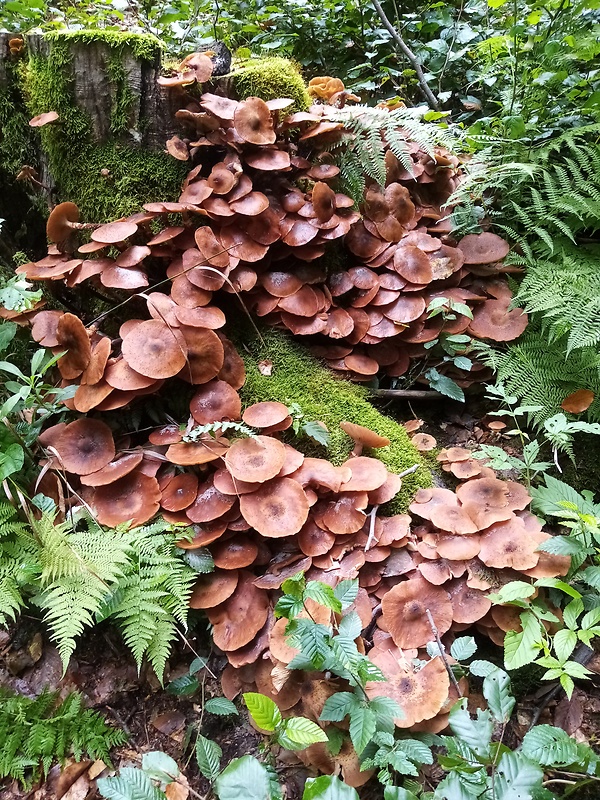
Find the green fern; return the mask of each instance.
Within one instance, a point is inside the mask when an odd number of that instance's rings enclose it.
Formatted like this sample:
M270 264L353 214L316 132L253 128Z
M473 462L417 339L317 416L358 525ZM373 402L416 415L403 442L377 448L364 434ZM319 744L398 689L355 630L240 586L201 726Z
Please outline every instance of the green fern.
M176 535L162 519L154 523L131 531L130 541L133 554L127 565L124 575L98 612L97 619L114 618L122 630L125 641L132 652L139 668L146 655L158 676L162 677L172 642L175 638L177 624L186 627L189 600L197 574L183 559L182 552L174 543L182 537L181 530Z
M498 380L504 383L509 393L516 395L524 406L539 406L539 410L532 412L532 420L536 426L542 426L545 420L561 412L561 404L568 395L583 387L591 390L597 395L586 413L587 420L600 423L600 354L596 347L581 347L568 353L568 336L549 341L539 324L534 322L517 343L504 350L496 349L481 342L473 342L473 349L479 359L497 373Z
M107 725L103 717L92 709L84 709L81 694L72 694L57 705L58 694L43 690L36 700L17 695L4 688L0 688L0 772L0 779L7 778L17 779L26 787L39 778L42 772L46 776L54 760L61 762L71 754L79 761L84 756L91 759L102 759L110 763L108 750L125 742L127 737L123 732Z
M357 202L361 200L365 185L365 176L384 186L386 178L385 154L387 149L391 150L405 170L412 172L413 164L409 144L416 144L433 157L435 145L450 147L456 142L456 134L448 128L444 128L439 125L421 121L425 109L411 108L400 108L392 111L361 105L339 109L328 109L325 118L334 122L341 122L344 126L344 135L340 141L329 147L338 164L344 188Z
M7 503L0 501L0 625L5 625L14 620L25 603L24 593L27 585L34 581L39 573L39 566L36 559L37 551L37 546L28 526L18 520L15 509Z

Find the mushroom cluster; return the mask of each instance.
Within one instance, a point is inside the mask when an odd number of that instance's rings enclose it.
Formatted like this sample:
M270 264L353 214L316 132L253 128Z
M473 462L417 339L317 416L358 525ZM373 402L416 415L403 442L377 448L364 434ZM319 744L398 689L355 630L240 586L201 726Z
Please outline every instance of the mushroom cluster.
M109 299L117 292L139 293L155 285L148 304L152 318L165 323L161 334L173 345L174 329L191 328L219 329L225 320L219 308L235 292L247 307L267 324L286 328L296 336L302 336L333 369L362 382L381 372L395 379L407 373L411 360L427 354L432 364L436 361L429 346L442 334L468 334L477 338L508 342L523 333L528 317L519 309L511 309L512 294L501 273L513 269L503 264L509 245L494 233L469 234L458 241L452 237L450 219L442 209L460 177L460 160L441 147L429 154L407 139L406 145L412 166L408 170L388 148L385 186L368 182L360 208L332 186L340 172L328 150L349 135L342 123L330 116L326 103L316 103L307 111L285 115L293 100L284 98L267 101L252 97L242 101L207 92L198 96L185 90L191 85L201 85L210 78L213 63L205 53L186 57L175 76L162 79L183 106L175 113L184 133L169 140L167 150L176 158L193 162L177 202L148 203L142 212L100 226L81 223L74 203L60 203L49 217L47 231L52 244L46 257L17 269L31 280L63 280L70 288L87 281ZM429 303L440 298L470 308L473 318L461 313L429 315ZM340 87L333 79L318 78L312 88L321 98ZM445 362L440 368L467 384L474 377ZM76 238L91 228L91 240L80 244Z

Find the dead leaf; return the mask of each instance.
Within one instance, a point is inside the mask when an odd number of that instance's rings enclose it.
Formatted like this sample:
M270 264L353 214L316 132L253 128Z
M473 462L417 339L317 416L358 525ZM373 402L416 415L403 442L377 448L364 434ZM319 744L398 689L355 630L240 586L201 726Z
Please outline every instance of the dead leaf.
M562 729L571 736L580 728L583 721L584 712L583 705L583 693L575 690L570 700L565 696L557 705L554 715L554 725Z
M152 725L163 734L170 735L177 731L182 729L185 724L185 715L179 711L169 711L151 718Z
M189 794L189 790L185 776L181 775L178 780L171 783L166 786L165 793L168 800L186 800Z
M273 364L271 360L266 359L258 362L258 369L260 373L264 376L271 376L273 369Z
M92 763L89 759L79 762L74 762L67 765L61 772L56 784L55 792L57 800L60 800L80 777L89 768Z
M593 391L586 389L579 389L566 397L561 404L561 408L569 413L577 414L581 413L589 408L595 398L595 395Z
M90 780L94 780L96 778L106 769L107 769L107 765L100 758L91 765L88 771L88 776Z
M34 663L37 663L40 659L42 655L43 651L43 641L41 633L37 632L33 637L31 641L28 646L28 652Z
M90 788L90 783L87 775L83 774L77 779L63 796L63 800L85 800Z

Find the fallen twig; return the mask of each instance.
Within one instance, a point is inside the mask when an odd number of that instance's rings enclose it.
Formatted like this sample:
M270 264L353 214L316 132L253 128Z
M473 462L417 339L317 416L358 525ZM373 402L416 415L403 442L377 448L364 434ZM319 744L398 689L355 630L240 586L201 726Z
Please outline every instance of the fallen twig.
M438 630L429 609L426 609L426 615L436 642L440 656L443 662L451 682L457 691L459 697L463 697L463 694L458 683L449 663L448 663L444 647L441 641Z
M371 396L380 397L386 397L396 399L412 399L435 400L439 400L445 398L446 396L438 392L430 390L413 390L391 389L375 389L370 392Z

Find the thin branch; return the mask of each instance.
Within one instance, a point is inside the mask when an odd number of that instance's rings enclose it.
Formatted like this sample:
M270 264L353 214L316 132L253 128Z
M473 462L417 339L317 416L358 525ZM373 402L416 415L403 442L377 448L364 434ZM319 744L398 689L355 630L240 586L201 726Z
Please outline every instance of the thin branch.
M444 647L441 641L437 627L435 624L433 617L429 609L426 609L426 615L439 651L440 656L443 662L451 682L456 690L459 697L463 697L463 694L452 670L447 660Z
M430 107L438 111L441 110L440 104L428 84L423 71L422 66L418 58L408 46L398 31L393 26L384 11L379 0L373 0L373 4L384 26L390 35L412 66L415 71L420 88Z
M444 399L446 396L438 392L429 390L415 390L393 389L374 389L369 392L372 396L397 399L411 399L434 400Z

